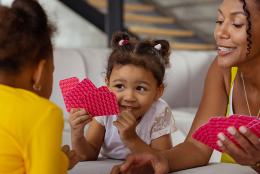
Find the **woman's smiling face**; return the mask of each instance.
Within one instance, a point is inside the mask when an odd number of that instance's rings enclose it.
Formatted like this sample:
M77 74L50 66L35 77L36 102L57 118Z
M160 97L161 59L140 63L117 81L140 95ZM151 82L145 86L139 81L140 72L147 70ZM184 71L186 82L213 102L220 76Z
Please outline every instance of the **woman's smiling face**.
M246 30L247 26L247 18L240 0L224 0L218 9L218 13L214 35L218 48L218 59L219 65L225 67L229 67L234 65L238 63L241 59L246 57L247 49L247 34Z
M218 62L221 67L227 67L236 66L244 62L249 58L247 58L248 48L248 39L249 35L247 30L248 26L248 18L246 13L243 8L243 3L239 0L223 0L223 1L218 10L218 16L216 21L216 25L214 34L216 42L218 49ZM252 42L249 57L254 57L260 55L258 50L260 42L260 37L259 33L260 27L260 21L256 19L260 17L259 10L254 2L252 0L246 1L247 5L247 8L251 15L250 16L251 27L252 27L250 32L252 36L251 39Z

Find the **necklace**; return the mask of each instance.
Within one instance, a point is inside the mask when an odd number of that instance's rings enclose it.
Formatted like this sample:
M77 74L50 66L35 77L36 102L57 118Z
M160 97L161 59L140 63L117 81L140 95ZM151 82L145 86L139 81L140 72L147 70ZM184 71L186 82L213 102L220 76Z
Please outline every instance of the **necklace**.
M241 75L240 73L241 77L243 86L245 97L246 102L248 111L250 115L251 116L252 116L249 104L246 90L245 85L243 74L241 71ZM256 116L259 120L259 118L260 114L259 116L260 112L260 107Z

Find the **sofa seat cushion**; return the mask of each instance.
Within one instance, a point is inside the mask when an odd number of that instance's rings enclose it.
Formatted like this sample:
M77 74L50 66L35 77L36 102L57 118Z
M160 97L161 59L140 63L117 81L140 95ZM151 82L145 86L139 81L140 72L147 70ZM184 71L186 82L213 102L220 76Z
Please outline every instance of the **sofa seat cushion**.
M173 108L172 112L176 123L177 129L179 129L183 134L184 132L185 136L187 135L189 131L194 118L196 113L197 109L196 107L179 107L177 108Z
M220 174L218 173L225 174L256 174L253 169L250 168L250 167L238 165L238 164L218 163L213 163L209 165L201 167L194 168L170 173L171 174ZM113 166L122 163L122 161L116 160L112 160L108 159L104 160L105 159L101 159L97 161L92 161L82 162L78 163L73 169L68 172L70 174L109 174Z

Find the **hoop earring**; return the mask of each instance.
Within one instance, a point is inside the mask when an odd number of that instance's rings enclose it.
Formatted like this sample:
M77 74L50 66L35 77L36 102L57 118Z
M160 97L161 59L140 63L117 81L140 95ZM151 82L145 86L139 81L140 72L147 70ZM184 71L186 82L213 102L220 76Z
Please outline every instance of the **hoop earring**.
M35 84L33 84L33 89L36 91L41 91L42 87L43 86L39 85L38 86Z

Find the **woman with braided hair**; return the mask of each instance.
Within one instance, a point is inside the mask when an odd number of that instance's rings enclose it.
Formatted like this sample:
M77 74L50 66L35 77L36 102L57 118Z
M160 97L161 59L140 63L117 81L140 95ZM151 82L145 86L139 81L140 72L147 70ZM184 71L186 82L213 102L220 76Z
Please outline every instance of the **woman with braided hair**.
M131 173L139 167L149 163L157 174L167 173L170 171L175 171L208 164L211 155L213 150L207 146L199 142L192 138L193 132L209 120L212 116L221 115L243 114L259 118L260 112L260 19L260 0L223 0L218 10L218 15L214 34L217 46L217 51L218 55L209 68L205 83L203 96L198 110L187 138L184 142L169 150L158 153L151 153L135 154L128 157L125 163L119 166L115 166L112 171L113 174L122 173ZM219 133L217 143L221 150L226 153L222 157L222 162L226 162L237 163L242 165L251 166L255 171L260 172L260 141L259 137L244 126L240 126L238 130L231 126L227 130L239 144L239 147L227 138L223 133Z

